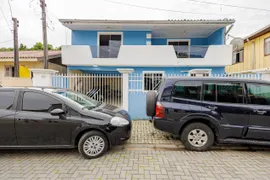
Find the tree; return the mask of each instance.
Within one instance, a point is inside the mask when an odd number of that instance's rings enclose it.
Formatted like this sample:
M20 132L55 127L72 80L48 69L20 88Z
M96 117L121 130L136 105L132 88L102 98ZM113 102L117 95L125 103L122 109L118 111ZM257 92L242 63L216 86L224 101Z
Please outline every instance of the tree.
M53 45L49 44L48 45L48 50L54 50Z
M57 47L53 50L61 50L61 46Z
M32 50L43 50L43 44L41 42L37 42L31 49Z
M21 51L27 50L27 46L21 43L19 49Z

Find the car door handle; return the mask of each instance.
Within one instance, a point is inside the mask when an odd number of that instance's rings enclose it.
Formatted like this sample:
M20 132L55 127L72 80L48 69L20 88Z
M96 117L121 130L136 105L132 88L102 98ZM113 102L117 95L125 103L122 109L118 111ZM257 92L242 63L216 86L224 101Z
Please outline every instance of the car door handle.
M252 110L258 114L262 115L266 113L266 111L260 110Z
M18 121L23 121L30 120L28 118L20 117L15 119Z
M215 106L207 106L207 108L213 110L213 111L217 109L217 107Z

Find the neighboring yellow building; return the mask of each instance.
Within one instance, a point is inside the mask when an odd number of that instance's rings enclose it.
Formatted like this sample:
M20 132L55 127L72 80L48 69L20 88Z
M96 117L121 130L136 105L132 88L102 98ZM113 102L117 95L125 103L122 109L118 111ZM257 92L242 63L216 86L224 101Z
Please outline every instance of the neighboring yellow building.
M30 77L31 75L29 69L33 68L37 68L41 69L44 67L43 58L43 51L20 51L19 54L20 75L20 77ZM4 52L0 52L0 77L13 77L14 75L14 52L12 51L6 51ZM48 51L49 70L50 69L51 69L59 71L59 73L66 73L66 66L61 64L61 51Z
M225 71L230 74L235 73L247 73L258 72L262 72L266 70L269 70L270 66L270 24L262 29L252 34L246 38L245 38L244 42L244 46L243 55L241 51L238 56L234 58L235 60L232 65L225 67Z

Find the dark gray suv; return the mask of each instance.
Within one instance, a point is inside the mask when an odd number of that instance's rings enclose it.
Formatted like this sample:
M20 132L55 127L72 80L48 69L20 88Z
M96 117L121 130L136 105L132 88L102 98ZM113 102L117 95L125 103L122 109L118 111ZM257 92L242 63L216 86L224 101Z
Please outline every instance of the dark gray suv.
M265 81L253 80L248 80L225 78L191 78L170 78L165 80L161 85L158 92L149 91L147 95L147 115L153 117L153 123L155 128L171 133L175 135L180 135L182 141L186 148L190 150L202 151L207 150L212 146L214 142L223 143L253 144L256 145L270 145L270 83Z

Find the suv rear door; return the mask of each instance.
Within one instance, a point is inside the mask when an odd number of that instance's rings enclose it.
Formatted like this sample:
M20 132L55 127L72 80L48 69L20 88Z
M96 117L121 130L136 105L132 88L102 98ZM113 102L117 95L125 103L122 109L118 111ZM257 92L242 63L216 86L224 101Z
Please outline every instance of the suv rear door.
M270 140L270 85L266 84L252 83L247 83L246 86L247 86L248 100L248 105L251 109L250 113L250 117L248 131L246 137L250 139L265 140Z
M14 119L16 104L15 105L16 100L15 99L16 95L16 91L14 90L0 89L0 146L6 146L17 145L17 143L14 125Z
M243 134L247 128L249 120L249 115L250 109L246 106L245 101L246 101L244 84L237 82L208 82L203 82L203 93L202 95L203 99L202 104L204 113L206 113L218 120L221 126L220 130L219 135L221 139L228 138L239 138L243 137Z
M167 111L167 118L173 120L179 121L184 117L185 117L192 112L196 113L201 111L201 101L200 97L201 91L201 81L190 81L180 80L175 82L175 83L171 88L167 87L167 91L166 89L164 89L161 100L163 104Z

